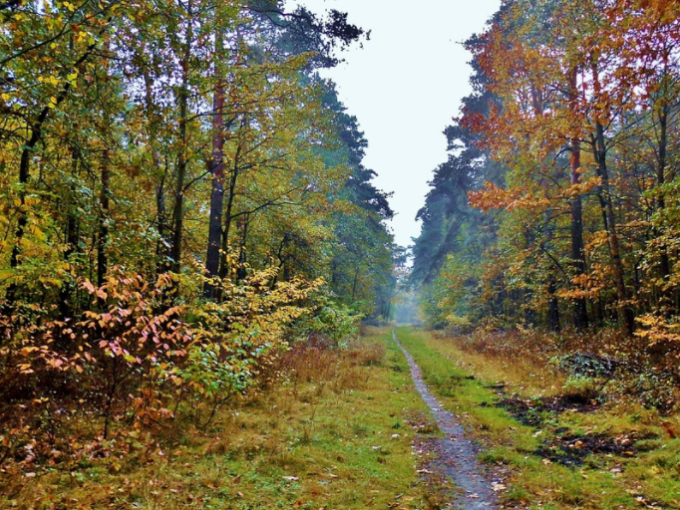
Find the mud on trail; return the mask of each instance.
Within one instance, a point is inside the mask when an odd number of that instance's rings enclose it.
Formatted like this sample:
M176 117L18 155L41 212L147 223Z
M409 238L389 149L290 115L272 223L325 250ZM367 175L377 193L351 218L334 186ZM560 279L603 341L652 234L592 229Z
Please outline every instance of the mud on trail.
M477 458L479 451L478 447L466 437L464 429L453 414L443 408L429 390L423 379L421 370L410 354L398 340L394 330L392 334L395 343L404 354L410 367L412 378L418 392L433 414L439 429L446 437L419 440L415 446L419 450L432 453L433 457L423 472L428 475L434 475L450 479L455 486L451 499L451 504L447 507L467 510L496 509L496 499L493 487L501 483L493 480L484 471Z

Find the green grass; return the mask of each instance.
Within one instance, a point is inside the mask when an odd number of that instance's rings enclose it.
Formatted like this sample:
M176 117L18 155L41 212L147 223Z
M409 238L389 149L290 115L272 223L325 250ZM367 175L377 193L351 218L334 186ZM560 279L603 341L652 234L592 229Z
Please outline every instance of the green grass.
M475 372L475 379L470 379L470 372L459 368L466 365L465 356L452 341L402 327L397 332L398 337L421 367L425 380L444 406L456 414L470 431L487 448L481 457L484 462L509 466L511 473L507 491L501 495L503 502L533 508L575 509L617 509L640 508L653 500L667 508L680 508L680 440L666 438L654 413L641 410L602 409L592 413L546 413L541 430L522 425L503 409L496 406L500 397L490 387L498 380L484 380ZM644 433L660 437L646 442L653 449L631 458L613 455L594 454L587 457L583 466L569 467L550 461L537 454L539 448L566 430L571 434L604 433L614 436L629 433ZM502 369L481 371L502 374ZM520 358L510 363L523 363Z
M390 333L384 329L363 340L364 345L383 344L384 353L379 360L362 361L361 346L349 352L329 354L331 366L315 367L315 357L301 359L298 375L285 375L269 389L221 412L214 427L208 433L201 433L189 425L173 444L150 444L148 440L140 437L138 447L125 456L105 459L90 458L78 466L57 466L36 472L36 476L7 483L0 504L1 508L66 509L88 508L163 509L195 508L208 509L346 509L383 508L428 509L426 489L416 474L418 460L411 449L415 431L408 424L408 416L423 414L427 410L413 387L405 360L390 340Z

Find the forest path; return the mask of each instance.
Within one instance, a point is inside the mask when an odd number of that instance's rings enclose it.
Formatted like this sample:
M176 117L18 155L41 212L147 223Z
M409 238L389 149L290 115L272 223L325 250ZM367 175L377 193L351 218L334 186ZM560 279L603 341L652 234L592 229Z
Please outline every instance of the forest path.
M496 500L491 481L487 479L477 459L478 449L465 435L465 431L453 414L443 408L429 390L423 379L421 370L405 347L398 340L394 330L392 336L395 343L401 350L405 356L410 367L411 375L417 390L434 415L439 428L446 437L433 439L424 444L431 447L434 457L430 466L432 470L449 478L455 485L457 490L453 497L451 508L470 510L494 509Z

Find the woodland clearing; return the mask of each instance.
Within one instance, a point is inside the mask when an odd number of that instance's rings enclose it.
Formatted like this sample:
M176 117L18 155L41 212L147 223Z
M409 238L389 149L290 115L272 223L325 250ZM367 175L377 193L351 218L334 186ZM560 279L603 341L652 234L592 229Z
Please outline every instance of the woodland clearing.
M432 175L424 204L416 216L421 234L405 247L394 242L392 192L378 188L367 135L326 72L344 62L345 50L370 44L371 28L356 25L348 12L330 7L315 12L302 0L0 0L0 507L26 510L211 508L400 509L480 508L579 509L680 508L680 0L504 0L487 24L463 43L471 55L470 91L445 133L447 155ZM426 130L411 117L427 90L410 90L391 101L365 100L371 108L390 103L381 120L411 134ZM369 70L392 80L378 89L381 100L402 81L381 71L380 63L395 63L402 74L429 55L441 58L443 47L401 53L391 46L392 55ZM427 160L416 138L386 148L398 160L408 151ZM395 322L423 324L427 332L410 327L359 330ZM369 2L384 21L394 10ZM398 163L377 169L400 177Z

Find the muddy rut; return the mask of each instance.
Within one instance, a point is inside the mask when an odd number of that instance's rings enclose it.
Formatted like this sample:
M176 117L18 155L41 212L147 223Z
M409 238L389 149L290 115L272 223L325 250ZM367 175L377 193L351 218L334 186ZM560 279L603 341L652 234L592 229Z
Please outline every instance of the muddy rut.
M434 457L429 467L434 471L449 478L455 485L456 490L452 497L452 505L448 508L455 508L468 510L487 509L497 509L496 500L492 482L484 473L480 464L477 459L478 449L466 436L464 429L458 422L453 414L443 408L429 390L422 377L422 372L410 354L398 340L396 335L393 331L393 338L396 345L402 350L410 366L411 374L417 390L434 415L438 426L445 437L436 439L427 443L432 445Z

